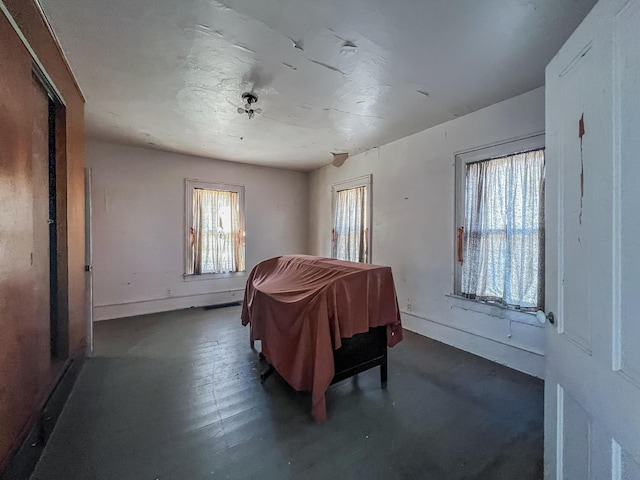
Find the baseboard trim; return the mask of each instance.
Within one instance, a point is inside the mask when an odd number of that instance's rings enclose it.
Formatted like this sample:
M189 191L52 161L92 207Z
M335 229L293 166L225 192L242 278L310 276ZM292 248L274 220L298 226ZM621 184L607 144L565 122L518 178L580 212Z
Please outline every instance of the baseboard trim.
M529 351L519 347L510 345L455 328L450 327L443 324L403 313L402 318L403 328L449 345L469 352L513 369L541 379L545 377L545 356L538 352Z
M98 321L149 314L195 307L203 307L224 304L229 304L241 301L244 295L244 288L206 293L187 296L171 297L159 299L138 300L138 301L106 305L94 306L93 311L93 320Z

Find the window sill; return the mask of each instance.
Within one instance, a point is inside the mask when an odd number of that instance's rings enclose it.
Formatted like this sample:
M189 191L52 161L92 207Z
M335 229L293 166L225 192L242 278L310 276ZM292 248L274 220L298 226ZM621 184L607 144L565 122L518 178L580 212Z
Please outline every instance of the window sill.
M246 271L242 272L216 273L194 274L183 274L183 281L187 282L198 281L216 280L221 279L227 278L246 277Z
M537 320L534 312L525 312L512 308L507 307L502 305L479 301L455 294L445 295L453 300L452 306L465 310L469 310L490 316L507 320L526 324L543 328Z

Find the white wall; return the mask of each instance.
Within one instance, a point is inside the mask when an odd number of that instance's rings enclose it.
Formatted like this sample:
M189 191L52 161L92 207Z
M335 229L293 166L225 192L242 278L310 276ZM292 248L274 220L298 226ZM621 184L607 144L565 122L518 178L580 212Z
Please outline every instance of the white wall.
M282 254L307 253L307 218L308 212L307 177L304 173L238 164L90 140L86 147L86 163L92 170L92 220L94 295L94 320L105 319L242 300L246 275L210 280L184 281L184 246L185 178L245 185L246 253L247 273L258 261Z
M454 262L454 157L456 153L542 132L544 128L544 88L533 91L348 159L341 168L329 166L311 172L309 182L309 249L312 254L330 256L331 204L331 184L371 173L373 185L373 228L372 251L373 263L388 265L392 267L405 328L539 377L544 377L545 330L537 325L532 315L479 304L465 299L452 298Z

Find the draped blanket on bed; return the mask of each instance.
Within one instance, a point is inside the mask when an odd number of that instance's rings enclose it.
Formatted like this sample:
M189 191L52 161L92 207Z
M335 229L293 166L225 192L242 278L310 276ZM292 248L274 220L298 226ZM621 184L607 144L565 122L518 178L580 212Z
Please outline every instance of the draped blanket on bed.
M251 324L251 340L261 340L263 354L285 380L297 391L312 391L312 413L317 422L326 419L325 393L334 375L333 350L341 348L341 338L349 338L356 334L366 332L372 327L387 326L387 344L390 348L403 339L400 316L392 274L390 267L341 261L332 259L302 255L291 255L264 260L253 269L247 281L242 312L242 325Z

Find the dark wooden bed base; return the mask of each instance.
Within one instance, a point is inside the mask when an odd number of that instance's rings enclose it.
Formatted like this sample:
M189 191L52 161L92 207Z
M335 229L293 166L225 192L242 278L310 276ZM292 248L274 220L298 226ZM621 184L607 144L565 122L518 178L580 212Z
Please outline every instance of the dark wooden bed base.
M334 356L335 374L332 380L331 384L333 384L367 370L380 365L380 371L381 387L386 389L387 381L387 341L386 326L372 328L366 333L357 334L350 338L342 338L342 347L334 351Z
M381 388L387 388L387 326L373 327L368 332L357 334L350 338L341 338L342 347L334 351L334 358L335 374L331 382L333 384L380 365L380 372ZM267 369L260 374L262 384L274 370L273 366L269 365ZM250 345L253 349L253 341Z

